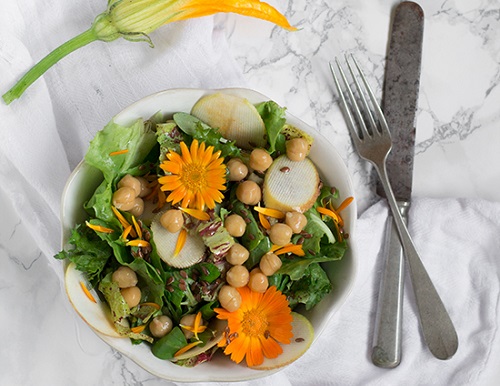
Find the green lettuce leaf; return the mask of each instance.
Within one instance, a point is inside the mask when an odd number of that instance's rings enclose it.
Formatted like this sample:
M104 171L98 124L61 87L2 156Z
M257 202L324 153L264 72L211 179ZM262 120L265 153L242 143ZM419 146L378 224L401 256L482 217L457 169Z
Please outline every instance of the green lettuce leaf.
M97 279L104 268L108 260L112 255L112 250L105 241L101 240L95 231L80 223L74 228L68 241L71 247L58 253L54 257L58 259L68 259L76 264L76 268L86 274L90 282L94 285Z
M109 182L114 181L116 177L125 175L127 172L141 164L146 158L157 142L155 132L151 129L151 125L145 125L143 119L139 119L130 126L126 127L118 124L112 121L99 131L91 142L88 150L85 156L85 161L103 172L105 180ZM128 149L128 153L117 155L109 155L114 152Z
M286 122L285 114L286 108L281 107L273 101L267 101L256 105L255 107L263 119L266 129L267 137L269 145L269 152L272 153L278 150L283 153L285 152L285 137L281 132Z

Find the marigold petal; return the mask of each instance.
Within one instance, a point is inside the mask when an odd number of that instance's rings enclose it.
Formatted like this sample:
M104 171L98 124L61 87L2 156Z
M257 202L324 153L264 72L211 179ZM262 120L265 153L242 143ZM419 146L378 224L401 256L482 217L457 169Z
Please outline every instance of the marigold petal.
M182 158L186 164L192 163L192 160L191 155L187 146L184 142L181 142L180 145L181 152L182 154Z
M179 165L181 171L184 165L184 161L181 156L177 153L173 151L169 151L171 152L167 153L167 159Z
M351 195L350 197L347 197L339 206L336 210L336 212L340 212L346 208L348 206L349 206L354 199Z
M185 195L186 193L186 188L183 186L182 186L177 189L176 189L169 194L166 199L167 202L172 202L173 206L174 205L181 201Z
M209 209L213 209L215 206L215 202L209 192L203 191L205 192L201 192L201 194L206 205Z
M298 256L304 256L306 252L304 252L301 244L288 244L284 246L273 251L277 255L279 255L287 253L292 253Z
M187 190L182 200L181 205L183 207L189 207L194 198L194 194L190 191L186 189Z
M198 151L199 147L198 144L199 144L197 139L193 139L193 140L190 147L190 154L193 161L196 162L198 159Z
M259 365L263 363L264 358L260 341L257 337L251 337L250 340L249 348L246 355L246 362L249 367L251 367Z
M181 229L178 236L174 252L174 256L176 256L179 254L183 247L186 241L187 237L187 232L185 229Z
M180 356L181 355L188 351L192 348L204 342L198 340L191 343L190 343L177 351L174 355L174 357Z
M210 215L207 213L201 210L196 209L179 207L180 210L197 219L202 221L206 221L210 219Z
M267 219L263 214L259 212L258 214L259 220L262 226L267 230L271 229L271 227L270 223Z
M282 212L282 211L270 208L267 208L258 206L254 206L254 210L267 216L272 217L278 219L282 219L285 217L285 213Z
M113 229L98 225L94 224L89 223L91 222L86 221L85 223L87 227L97 232L104 233L113 233L114 231Z
M146 326L146 325L142 324L144 325L141 325L134 327L131 328L131 332L136 333L140 333L144 331Z
M180 177L177 175L167 175L159 178L158 177L158 182L163 185L167 185L175 182L180 180ZM172 190L174 189L170 189L168 190Z
M317 211L322 214L331 217L334 221L338 222L341 221L340 216L335 212L334 211L324 207L317 207Z
M179 174L181 170L179 163L171 161L165 160L167 161L163 161L160 165L160 168L165 171L174 174Z
M249 348L250 342L250 337L245 336L243 337L238 337L233 340L225 349L224 353L231 354L231 360L237 363L241 362L247 353Z
M263 355L268 358L275 358L279 356L283 351L283 349L279 343L271 337L268 338L262 337L260 339Z
M146 247L150 246L150 243L144 240L136 239L134 240L132 240L126 243L127 246L140 247Z
M97 302L92 294L88 289L83 281L78 282L80 283L81 288L88 299L92 301L93 303L97 303Z
M221 151L219 150L213 154L207 167L209 169L217 169L222 166L224 160L223 158L219 158L221 154Z
M213 152L214 148L213 146L208 146L205 151L204 154L203 159L201 159L201 162L206 165L209 163L212 157Z

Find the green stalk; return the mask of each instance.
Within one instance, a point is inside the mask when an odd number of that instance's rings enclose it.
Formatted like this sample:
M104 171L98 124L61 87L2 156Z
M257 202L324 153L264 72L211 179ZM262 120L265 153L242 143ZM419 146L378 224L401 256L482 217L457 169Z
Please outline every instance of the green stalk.
M8 91L2 97L6 104L9 104L13 101L21 96L25 90L47 71L52 66L67 55L72 52L98 39L93 27L68 41L51 52L41 60L33 67Z

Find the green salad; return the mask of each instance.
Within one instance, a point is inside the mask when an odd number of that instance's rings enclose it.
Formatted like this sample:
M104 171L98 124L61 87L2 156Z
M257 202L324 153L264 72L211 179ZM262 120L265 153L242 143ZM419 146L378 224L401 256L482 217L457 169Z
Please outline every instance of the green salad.
M325 185L308 155L314 140L309 135L286 123L285 109L271 100L254 105L241 98L218 93L202 97L189 113L180 112L166 118L160 112L147 120L139 119L127 127L111 122L95 135L85 156L85 162L101 171L104 179L84 205L88 218L75 226L66 246L55 258L69 261L71 268L85 276L80 288L69 290L85 292L89 302L104 302L110 308L109 316L117 335L131 339L132 344L148 344L156 357L187 366L193 366L211 359L216 349L221 349L237 363L246 355L248 366L258 367L264 357L276 357L293 335L292 315L315 307L332 289L332 284L322 265L342 258L348 247L348 235L344 233L341 212L353 198L342 200L336 187ZM256 302L266 303L271 313L284 314L285 326L270 316L258 337L262 353L250 355L248 346L234 337L251 340L254 333L244 329L250 314L245 312Z

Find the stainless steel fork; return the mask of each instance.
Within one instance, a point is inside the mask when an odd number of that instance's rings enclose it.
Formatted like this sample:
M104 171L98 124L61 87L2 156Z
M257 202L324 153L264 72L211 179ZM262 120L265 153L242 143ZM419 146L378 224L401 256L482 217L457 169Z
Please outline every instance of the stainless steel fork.
M408 264L413 288L424 338L431 352L439 359L447 359L454 355L458 347L458 337L454 326L420 258L398 208L386 171L386 159L392 147L391 135L383 113L364 75L355 59L351 55L351 60L354 64L355 70L347 57L346 62L355 88L354 92L350 86L340 63L336 58L337 68L345 88L347 96L345 96L333 66L330 62L330 67L353 142L360 156L372 163L379 176L383 188L386 194L388 203L393 216ZM369 97L370 105L365 95Z

